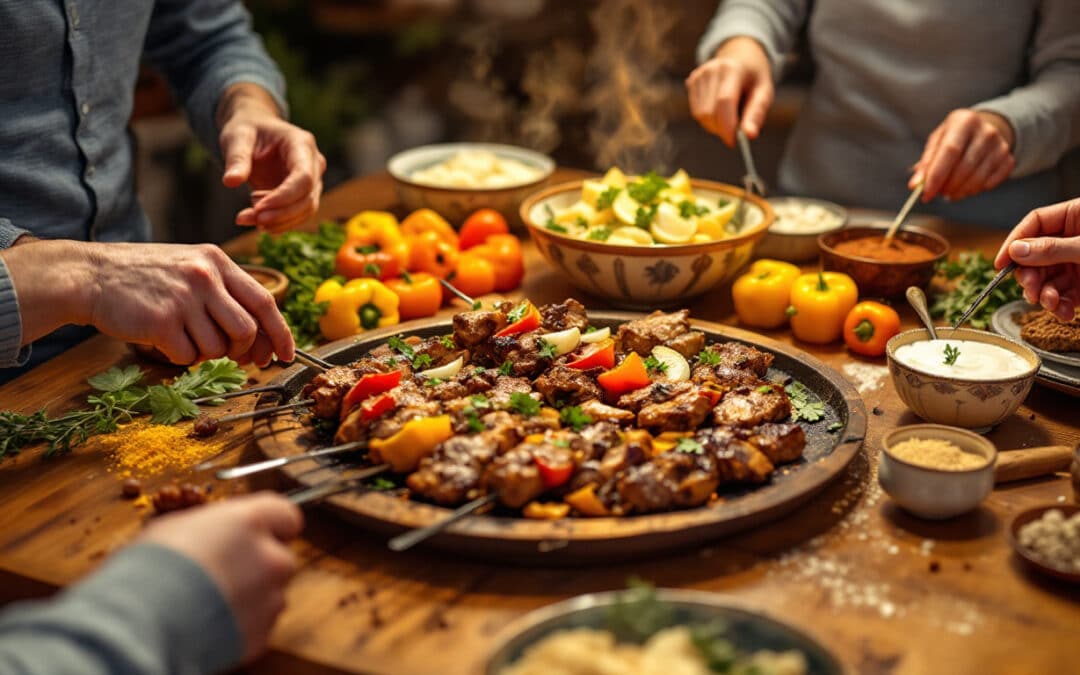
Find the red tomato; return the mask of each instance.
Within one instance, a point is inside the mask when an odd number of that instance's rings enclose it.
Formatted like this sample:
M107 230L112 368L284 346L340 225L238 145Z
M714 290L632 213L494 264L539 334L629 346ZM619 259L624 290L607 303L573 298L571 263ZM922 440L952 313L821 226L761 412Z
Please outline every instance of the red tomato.
M459 247L463 251L484 243L489 236L497 234L507 234L509 230L507 223L502 214L491 208L482 208L470 215L465 221L459 233Z

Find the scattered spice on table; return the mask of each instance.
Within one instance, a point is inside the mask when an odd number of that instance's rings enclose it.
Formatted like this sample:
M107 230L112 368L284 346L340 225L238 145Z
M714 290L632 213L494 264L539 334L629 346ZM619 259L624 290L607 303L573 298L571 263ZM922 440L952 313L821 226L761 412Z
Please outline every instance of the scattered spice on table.
M1060 569L1080 572L1080 511L1067 518L1060 509L1052 509L1047 511L1039 518L1024 525L1019 532L1019 540L1021 545L1051 566Z
M889 447L889 452L898 459L908 462L917 466L948 471L960 471L985 466L988 462L987 458L979 454L966 451L952 443L941 439L929 439L911 438Z
M140 420L118 427L115 433L96 437L91 441L90 446L101 450L109 456L112 471L124 478L142 478L158 475L170 470L185 469L221 451L224 446L224 442L203 440L191 437L187 425L168 426L153 424L146 420Z

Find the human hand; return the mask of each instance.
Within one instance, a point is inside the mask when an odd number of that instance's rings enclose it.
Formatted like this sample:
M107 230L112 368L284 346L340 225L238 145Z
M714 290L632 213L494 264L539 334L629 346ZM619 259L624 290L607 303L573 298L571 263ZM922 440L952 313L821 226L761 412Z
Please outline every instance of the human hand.
M284 587L297 568L294 556L285 543L297 537L303 528L303 516L300 509L281 496L271 493L257 493L159 517L148 526L139 540L169 548L191 559L209 575L230 607L244 640L244 661L250 661L264 649L268 635L285 604Z
M295 346L292 336L270 293L215 246L207 245L79 243L86 256L86 299L82 302L88 314L76 322L95 326L103 333L134 343L155 346L175 363L184 364L227 355L241 363L252 361L261 366L267 365L274 354L286 362L292 361Z
M1072 321L1080 304L1080 198L1032 210L1011 232L995 257L995 267L1000 269L1013 260L1019 265L1013 276L1024 290L1025 299L1032 304L1040 304L1064 321Z
M925 183L921 200L925 203L940 195L952 200L962 199L994 188L1008 177L1015 166L1015 160L1011 153L1015 138L1012 127L1006 119L994 113L967 109L959 109L951 112L931 134L920 159L915 166L908 187L913 190L920 181Z
M240 211L235 219L238 225L256 226L274 232L290 229L304 222L318 209L322 188L322 176L326 168L326 160L319 151L314 136L282 119L276 105L266 92L253 84L241 83L230 88L223 97L219 109L220 147L225 160L224 185L233 189L247 182L252 190L253 205Z
M774 91L770 62L764 50L757 41L746 37L735 37L723 43L714 57L694 70L686 80L691 112L705 130L720 137L729 146L734 146L736 129L740 126L750 139L756 139L764 123L766 114L773 101ZM740 103L745 100L745 104L740 112Z

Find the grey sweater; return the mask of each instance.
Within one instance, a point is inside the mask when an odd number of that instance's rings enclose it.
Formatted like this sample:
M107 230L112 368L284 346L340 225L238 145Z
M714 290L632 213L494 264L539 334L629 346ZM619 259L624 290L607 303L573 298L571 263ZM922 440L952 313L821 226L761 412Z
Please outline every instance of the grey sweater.
M929 134L954 109L967 107L992 111L1008 119L1016 133L1016 167L1010 179L993 191L952 204L939 199L920 209L959 220L1011 228L1030 209L1065 198L1057 166L1067 152L1080 145L1080 4L1075 0L816 0L811 11L806 0L725 0L699 44L698 60L706 61L725 40L746 35L763 44L778 79L781 57L792 48L798 31L806 20L816 74L805 106L793 130L780 166L779 185L786 192L830 199L844 204L896 210L906 197L910 166L918 160Z
M114 556L100 571L51 600L21 603L6 608L0 615L0 675L197 675L220 672L238 664L245 646L227 603L206 573L192 561L168 549L144 543L127 549Z

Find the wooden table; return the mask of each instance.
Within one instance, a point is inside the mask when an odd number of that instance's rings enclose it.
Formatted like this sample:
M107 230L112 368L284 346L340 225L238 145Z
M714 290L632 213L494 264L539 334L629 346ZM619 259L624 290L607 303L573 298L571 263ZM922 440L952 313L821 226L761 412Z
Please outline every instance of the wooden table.
M363 672L390 675L476 673L504 625L528 611L575 594L621 588L632 574L668 586L710 590L762 608L807 630L836 651L855 673L1051 673L1076 669L1076 639L1080 634L1080 592L1028 576L1009 550L1005 530L1013 515L1028 507L1072 498L1068 480L1062 476L1012 485L995 491L977 512L942 524L920 521L901 513L881 492L876 481L877 448L885 431L917 420L899 402L880 362L857 360L839 346L803 347L839 370L859 363L855 377L871 415L865 448L843 476L794 515L755 531L663 558L576 569L506 568L429 552L390 553L382 542L316 509L310 512L305 537L294 546L304 564L288 589L288 607L272 635L272 651L250 669L257 673ZM0 487L5 507L0 513L0 583L5 599L45 593L79 578L139 531L144 514L120 498L118 480L101 453L86 448L66 457L43 461L36 450L0 464ZM30 411L43 406L54 412L84 401L86 376L134 360L124 344L98 336L0 389L0 408ZM1036 385L1023 409L989 435L1003 449L1078 442L1077 400ZM363 208L397 208L389 178L377 175L348 182L325 197L321 217L349 216ZM560 300L576 293L528 247L525 293L538 303ZM991 254L1000 234L934 221L930 226L949 235L955 249L979 248ZM733 324L729 288L720 288L691 304L694 317ZM257 458L248 428L232 432L222 465ZM229 245L231 252L251 251L249 236ZM769 336L791 342L789 333L777 330ZM272 368L256 377L264 381L278 372ZM913 324L912 313L901 310L907 326Z

